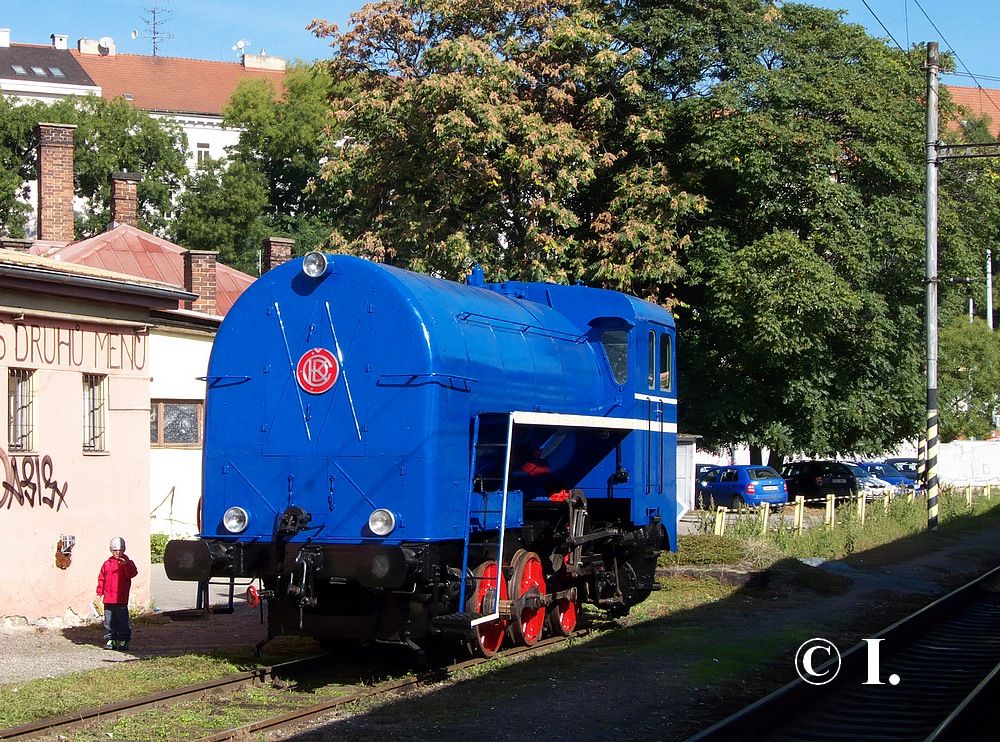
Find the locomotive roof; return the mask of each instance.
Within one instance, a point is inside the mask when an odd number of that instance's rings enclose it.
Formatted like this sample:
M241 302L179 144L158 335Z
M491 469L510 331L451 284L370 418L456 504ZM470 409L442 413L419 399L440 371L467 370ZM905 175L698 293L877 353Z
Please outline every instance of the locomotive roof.
M633 325L643 321L654 322L671 327L675 326L674 318L668 310L660 306L620 292L581 285L569 285L535 282L507 282L498 284L485 284L489 288L504 295L534 301L552 306L565 313L579 316L589 316L594 319L605 317L621 318Z

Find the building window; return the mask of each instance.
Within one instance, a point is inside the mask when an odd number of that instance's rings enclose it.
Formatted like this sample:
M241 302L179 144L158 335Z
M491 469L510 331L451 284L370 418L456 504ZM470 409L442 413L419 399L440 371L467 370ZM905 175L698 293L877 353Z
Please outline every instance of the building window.
M32 66L31 68L34 74L41 76L47 76L46 70L42 67L36 66Z
M201 445L203 421L203 402L190 400L152 400L150 422L150 442L152 446L165 447L196 447Z
M17 64L12 64L11 67L15 74L22 75L26 75L27 73L26 69L24 66Z
M25 452L34 450L33 426L34 408L34 371L23 369L9 369L8 378L8 450L12 452Z
M197 164L201 164L210 158L210 151L208 143L198 143L196 156L197 158Z
M107 376L94 374L83 374L83 450L87 452L106 452L107 390Z
M62 68L54 67L49 67L48 69L52 76L57 77L66 77L61 69Z

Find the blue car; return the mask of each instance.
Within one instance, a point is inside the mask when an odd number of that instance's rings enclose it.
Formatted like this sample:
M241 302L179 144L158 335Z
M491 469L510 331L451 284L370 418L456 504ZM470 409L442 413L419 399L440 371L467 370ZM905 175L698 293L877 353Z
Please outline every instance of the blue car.
M861 462L859 465L871 475L890 484L893 488L914 489L919 489L919 485L912 476L889 463L879 462Z
M784 479L771 467L760 465L731 465L712 468L700 476L696 483L696 497L701 507L708 508L715 506L738 507L745 505L756 506L764 502L775 504L786 503L789 497Z

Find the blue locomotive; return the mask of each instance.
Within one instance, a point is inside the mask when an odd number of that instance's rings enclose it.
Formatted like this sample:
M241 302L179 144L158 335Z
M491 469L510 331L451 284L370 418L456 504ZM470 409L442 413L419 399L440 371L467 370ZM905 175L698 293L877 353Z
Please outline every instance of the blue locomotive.
M582 602L621 616L656 589L655 568L659 552L676 544L676 335L672 316L663 308L614 291L532 282L485 283L479 270L463 285L348 256L313 253L267 272L241 296L221 325L211 355L208 375L200 539L168 543L165 568L170 579L259 578L268 616L268 639L281 634L417 645L426 637L453 634L464 638L475 653L489 657L506 640L533 645L544 633L567 634L574 630Z

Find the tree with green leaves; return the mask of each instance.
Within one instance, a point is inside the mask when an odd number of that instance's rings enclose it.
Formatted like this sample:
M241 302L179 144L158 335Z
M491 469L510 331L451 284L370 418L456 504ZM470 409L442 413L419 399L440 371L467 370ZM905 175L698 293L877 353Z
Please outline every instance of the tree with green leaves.
M754 36L759 46L752 56L740 50L706 96L684 100L671 117L676 167L688 189L699 189L710 202L706 217L691 230L697 235L683 257L688 276L679 293L681 299L684 414L687 426L703 434L708 444L768 447L777 458L794 453L880 452L917 431L922 416L923 182L923 78L916 63L919 51L909 56L867 36L861 27L843 23L837 13L803 5L761 5Z
M651 155L662 135L654 119L637 115L650 93L639 78L642 51L628 48L608 24L607 7L582 0L550 1L388 0L369 4L353 16L350 30L314 21L313 31L332 40L331 73L335 82L353 80L355 88L331 102L341 138L327 151L322 176L339 218L332 239L335 248L456 279L478 261L494 279L585 280L655 298L679 276L677 252L686 241L677 220L701 208L702 201L676 188L668 170Z
M171 122L154 118L121 99L108 102L97 96L69 97L51 104L38 102L15 105L7 98L0 102L0 161L5 165L0 176L0 226L11 236L23 235L23 220L30 209L17 202L26 196L26 184L37 178L35 127L40 122L74 124L74 192L86 200L86 209L76 225L77 238L91 236L104 230L110 221L110 174L115 171L128 171L142 175L137 190L139 227L162 235L172 214L174 199L186 174L186 138L178 126Z
M260 275L258 253L262 240L271 233L263 215L268 205L268 192L266 180L257 170L239 160L229 162L207 159L200 164L196 172L186 180L178 205L178 216L171 226L171 240L186 247L218 251L218 261L251 275Z
M940 433L944 442L959 438L987 438L997 427L997 422L1000 417L1000 335L990 330L985 322L977 319L971 323L966 317L957 317L941 327L939 356L940 400Z
M258 78L242 81L224 111L225 125L241 130L240 141L229 153L231 159L261 174L267 183L268 201L263 213L271 233L295 238L297 252L302 253L322 246L332 230L331 200L318 177L323 159L335 142L336 128L330 115L329 98L334 92L333 82L324 64L295 64L288 69L280 91L269 80Z

